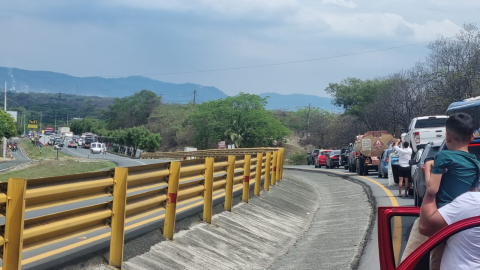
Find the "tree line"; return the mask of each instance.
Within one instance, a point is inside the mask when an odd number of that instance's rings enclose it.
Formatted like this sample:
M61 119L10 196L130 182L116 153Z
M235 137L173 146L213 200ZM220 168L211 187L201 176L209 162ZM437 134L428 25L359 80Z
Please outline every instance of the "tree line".
M318 122L321 127L311 124L308 131L314 138L313 145L337 148L343 147L353 141L354 136L372 130L386 130L399 136L402 128L408 127L412 118L428 115L444 114L450 103L480 95L480 31L474 24L466 24L460 32L453 39L440 36L433 42L428 45L429 52L425 60L417 63L409 69L399 71L386 76L363 80L356 78L347 78L338 83L330 83L325 91L332 96L334 105L344 110L343 114L336 115L318 114Z

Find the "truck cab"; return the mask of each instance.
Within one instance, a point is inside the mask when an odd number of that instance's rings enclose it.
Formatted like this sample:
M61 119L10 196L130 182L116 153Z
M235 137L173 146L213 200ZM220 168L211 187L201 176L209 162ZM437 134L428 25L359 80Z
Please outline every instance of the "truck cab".
M414 118L411 122L407 130L401 130L407 133L405 137L404 141L409 142L414 154L420 149L425 148L426 144L430 142L437 143L441 143L445 139L446 129L446 121L449 116L443 115L438 115L434 116L425 116Z

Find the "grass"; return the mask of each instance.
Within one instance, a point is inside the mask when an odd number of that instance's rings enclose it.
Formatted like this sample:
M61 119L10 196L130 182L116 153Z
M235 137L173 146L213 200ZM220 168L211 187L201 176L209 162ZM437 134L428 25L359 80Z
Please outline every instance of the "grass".
M115 167L117 165L111 161L99 160L71 159L62 159L58 160L42 160L27 168L2 174L0 176L0 182L7 181L11 177L30 179L49 177L82 173L98 171Z
M37 160L46 159L56 159L57 155L57 151L55 150L54 150L53 146L44 146L41 148L37 146L35 148L31 142L31 141L24 139L23 139L18 142L19 146L23 149L27 156L31 159ZM58 153L58 158L68 156L60 151Z

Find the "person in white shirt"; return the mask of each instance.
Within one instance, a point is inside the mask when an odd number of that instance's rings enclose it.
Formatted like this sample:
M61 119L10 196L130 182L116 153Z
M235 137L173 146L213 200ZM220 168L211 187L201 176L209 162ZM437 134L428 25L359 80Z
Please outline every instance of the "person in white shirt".
M400 176L399 177L399 193L398 197L402 197L402 185L404 182L405 188L405 197L408 197L408 181L410 177L411 171L409 163L412 154L412 150L413 149L409 148L409 142L404 142L403 144L403 148L398 147L398 143L403 142L399 139L397 139L397 141L394 147L394 149L399 155Z
M480 192L476 191L473 191L462 194L450 203L438 209L435 200L435 196L426 193L421 207L420 220L420 233L426 236L431 236L439 230L446 226L461 220L472 217L480 216ZM480 227L474 227L455 234L448 239L441 261L440 269L450 269L463 270L480 269Z

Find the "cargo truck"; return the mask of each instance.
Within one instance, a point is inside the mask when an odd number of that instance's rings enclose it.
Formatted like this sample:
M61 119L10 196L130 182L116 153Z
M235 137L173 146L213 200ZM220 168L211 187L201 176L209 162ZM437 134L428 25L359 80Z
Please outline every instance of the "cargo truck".
M65 131L66 132L70 132L70 128L68 127L59 127L58 130L57 134L61 136L64 136Z
M350 171L355 172L360 175L368 175L369 170L378 170L378 166L380 158L384 149L390 148L395 142L394 136L390 134L386 131L369 131L362 135L356 136L355 143L350 145L350 151L348 161L348 167Z

